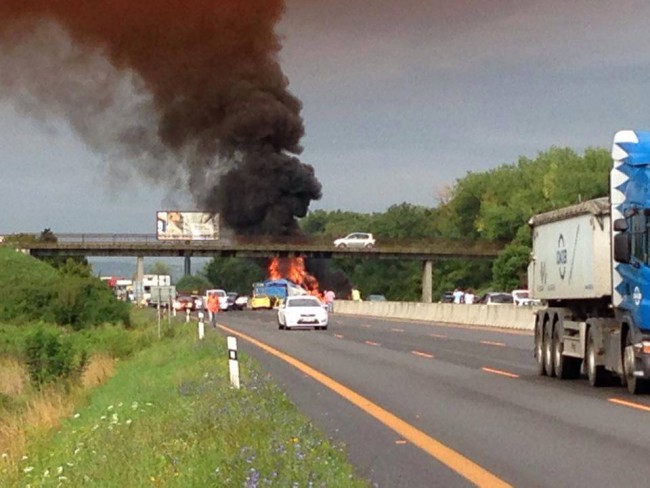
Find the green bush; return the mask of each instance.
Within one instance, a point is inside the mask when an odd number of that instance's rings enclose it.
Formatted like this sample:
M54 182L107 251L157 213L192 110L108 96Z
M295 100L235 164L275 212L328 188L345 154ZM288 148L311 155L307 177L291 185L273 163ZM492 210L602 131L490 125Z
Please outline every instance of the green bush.
M110 289L97 278L90 275L87 264L70 259L60 264L58 270L46 263L10 249L0 249L0 320L11 321L21 320L28 322L40 320L70 326L77 330L98 325L102 323L121 323L130 326L130 305L116 299Z
M27 338L25 345L25 352L29 377L32 383L37 387L63 380L71 379L81 374L87 363L88 357L86 352L76 353L73 343L56 332L39 327L36 331Z

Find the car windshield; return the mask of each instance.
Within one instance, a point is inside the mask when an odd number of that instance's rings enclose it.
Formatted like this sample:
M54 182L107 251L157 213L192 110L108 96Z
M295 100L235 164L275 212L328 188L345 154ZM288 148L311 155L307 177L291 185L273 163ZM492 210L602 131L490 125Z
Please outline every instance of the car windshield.
M316 307L321 305L317 299L313 298L300 298L296 299L290 300L287 303L287 307Z

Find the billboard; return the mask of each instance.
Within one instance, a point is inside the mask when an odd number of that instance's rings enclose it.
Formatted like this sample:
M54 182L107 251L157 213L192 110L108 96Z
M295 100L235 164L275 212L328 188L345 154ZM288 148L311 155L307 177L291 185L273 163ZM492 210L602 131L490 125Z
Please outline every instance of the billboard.
M219 214L203 212L187 211L157 211L157 238L160 240L219 240Z

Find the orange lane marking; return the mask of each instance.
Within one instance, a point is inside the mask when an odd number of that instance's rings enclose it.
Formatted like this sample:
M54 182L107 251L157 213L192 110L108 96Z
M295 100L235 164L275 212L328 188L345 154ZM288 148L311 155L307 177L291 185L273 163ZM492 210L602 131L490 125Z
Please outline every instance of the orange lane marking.
M650 412L650 406L645 405L637 403L627 401L615 398L609 398L608 401L617 404L633 408L644 411Z
M506 344L502 342L486 341L480 341L481 344L496 346L505 347L506 345Z
M504 376L512 378L519 378L519 375L500 370L484 367L480 368L486 372Z
M437 334L431 333L430 336L436 338L448 338L448 336L447 335Z
M403 329L396 328L392 328L391 331L396 332L405 332L405 330Z
M242 339L283 360L335 392L365 412L373 417L408 441L415 445L475 485L482 487L510 487L511 485L461 454L414 427L400 418L340 383L302 362L250 336L219 324L220 329L238 336Z
M340 334L336 334L335 332L334 337L335 337L340 339L344 337L344 336Z
M434 356L431 354L414 350L413 349L412 354L423 357L429 358L433 358Z
M366 344L373 346L379 346L382 344L372 341L365 341Z

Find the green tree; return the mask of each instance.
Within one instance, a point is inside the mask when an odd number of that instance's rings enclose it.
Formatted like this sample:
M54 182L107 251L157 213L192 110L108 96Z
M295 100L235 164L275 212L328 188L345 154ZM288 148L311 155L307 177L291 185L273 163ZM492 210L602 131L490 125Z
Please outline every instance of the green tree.
M201 273L205 276L214 287L236 292L240 294L249 294L251 289L252 283L263 280L266 276L266 261L258 261L242 258L214 258L205 266Z
M527 268L530 256L530 247L519 244L509 244L494 262L493 267L493 284L497 289L510 291L514 289L527 287Z
M170 266L166 263L160 261L156 261L153 265L149 266L148 269L147 274L160 275L171 275L171 270Z
M177 291L182 293L189 294L203 294L205 290L212 288L212 283L205 276L201 275L185 275L176 283L176 287Z

